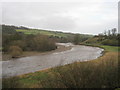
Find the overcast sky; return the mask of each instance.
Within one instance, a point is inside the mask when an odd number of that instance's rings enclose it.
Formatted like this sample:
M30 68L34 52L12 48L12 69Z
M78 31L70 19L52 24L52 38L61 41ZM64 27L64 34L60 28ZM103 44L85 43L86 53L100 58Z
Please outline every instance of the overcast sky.
M31 0L24 2L26 0L21 0L21 2L17 2L20 0L4 0L4 2L2 2L2 23L5 24L10 24L19 26L22 25L35 28L47 29L57 31L71 32L76 33L93 34L97 34L109 29L116 28L118 27L118 1L120 0L72 0L66 0L66 2L62 0L52 0L51 2L47 0L39 0Z

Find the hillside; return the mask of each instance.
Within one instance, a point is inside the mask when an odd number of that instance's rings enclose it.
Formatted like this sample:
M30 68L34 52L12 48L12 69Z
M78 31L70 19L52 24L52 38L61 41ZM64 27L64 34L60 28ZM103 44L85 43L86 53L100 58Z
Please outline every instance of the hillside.
M57 47L55 43L59 42L63 42L65 43L70 42L74 43L75 42L82 42L86 40L91 37L93 36L91 35L80 34L66 33L56 31L52 31L37 29L33 29L21 26L20 27L16 26L4 25L2 25L2 48L1 48L4 53L5 57L6 55L10 57L10 58L13 57L11 58L19 57L25 53L26 52L43 52L48 51L55 50ZM77 36L77 38L73 38L76 36Z
M38 29L28 29L30 30L24 29L16 29L17 32L27 34L35 34L33 35L38 34L42 34L51 36L55 36L58 37L56 36L61 37L66 37L73 34L69 33L66 33L54 31L50 31Z
M38 34L43 35L47 35L47 36L59 39L62 39L58 41L62 42L72 42L74 38L75 35L78 35L74 33L67 33L58 31L54 31L39 29L34 29L21 26L17 27L19 26L7 25L2 25L2 33L5 34L16 34L17 33L23 35L23 34L26 35L37 35ZM84 41L91 37L93 37L93 35L83 34L78 34L80 38L80 41Z
M17 27L19 26L7 25L2 25L2 31L3 33L12 34L18 32L18 33L22 33L27 35L34 34L34 35L39 34L51 36L60 37L66 37L73 36L76 34L72 33L66 33L58 31L52 31L40 29L33 29L21 26ZM83 36L88 37L92 37L92 35L84 34L78 34L81 35L83 38Z
M110 36L96 36L92 37L85 41L80 44L88 44L101 45L105 45L116 46L120 46L119 37L120 39L120 34L113 36L108 37Z

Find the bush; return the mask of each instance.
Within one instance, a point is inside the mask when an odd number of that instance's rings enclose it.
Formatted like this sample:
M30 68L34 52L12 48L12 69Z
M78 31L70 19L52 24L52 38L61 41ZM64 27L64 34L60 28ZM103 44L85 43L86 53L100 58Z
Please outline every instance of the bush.
M80 38L79 34L76 34L74 37L74 42L73 40L74 44L78 45L76 44L79 44L79 40Z
M14 58L20 56L22 53L22 49L18 46L10 46L9 51L10 55L11 53L12 58Z
M118 41L119 40L113 40L115 39L111 40L108 39L101 42L103 43L101 44L106 45L115 46L119 46Z
M10 45L14 46L18 46L24 50L26 49L26 42L23 40L16 40L10 43L12 44Z
M54 38L51 38L45 35L39 35L41 34L37 35L23 35L15 34L11 35L5 34L4 33L2 42L3 48L3 52L9 53L7 52L9 52L9 48L13 46L17 46L23 50L24 51L48 51L56 49L56 47Z
M19 78L17 77L12 77L10 78L6 78L8 79L4 78L2 80L2 88L18 88L16 87L21 86L19 82L18 81Z
M54 41L47 36L43 35L38 35L36 36L29 41L28 40L28 44L27 44L29 48L28 49L28 50L39 51L47 51L56 49L56 46Z

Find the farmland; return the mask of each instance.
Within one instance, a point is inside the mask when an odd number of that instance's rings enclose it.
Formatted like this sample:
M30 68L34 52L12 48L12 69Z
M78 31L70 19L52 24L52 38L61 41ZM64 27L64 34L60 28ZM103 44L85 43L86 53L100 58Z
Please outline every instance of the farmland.
M17 32L21 32L25 34L40 34L52 36L65 37L66 37L70 34L62 33L63 32L50 31L43 30L33 29L25 30L27 29L16 29Z

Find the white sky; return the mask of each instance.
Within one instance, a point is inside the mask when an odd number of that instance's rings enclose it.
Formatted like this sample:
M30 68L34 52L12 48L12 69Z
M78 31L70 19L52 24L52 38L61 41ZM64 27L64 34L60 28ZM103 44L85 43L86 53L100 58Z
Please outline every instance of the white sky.
M4 2L2 2L2 23L5 24L10 24L19 26L22 25L30 27L46 29L61 31L66 32L80 33L89 34L97 34L109 29L116 28L118 27L118 1L120 0L63 0L25 0L4 0Z

